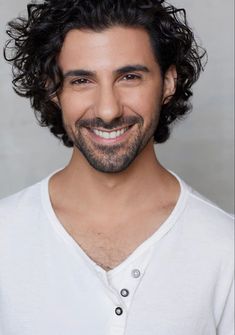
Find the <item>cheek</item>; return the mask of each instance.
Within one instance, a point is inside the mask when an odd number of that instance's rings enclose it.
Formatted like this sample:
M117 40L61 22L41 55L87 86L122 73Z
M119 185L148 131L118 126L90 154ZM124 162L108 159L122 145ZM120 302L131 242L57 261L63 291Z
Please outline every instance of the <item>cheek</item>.
M147 123L155 119L156 114L159 114L162 104L162 87L157 86L153 87L138 90L131 92L131 90L127 96L126 94L125 101L125 105L130 107L132 111L133 111L139 115L144 119L144 123Z
M82 117L86 111L88 107L86 101L88 100L77 96L79 95L75 93L77 92L74 92L70 93L62 93L60 97L60 106L62 110L63 118L65 124L73 125L76 121Z

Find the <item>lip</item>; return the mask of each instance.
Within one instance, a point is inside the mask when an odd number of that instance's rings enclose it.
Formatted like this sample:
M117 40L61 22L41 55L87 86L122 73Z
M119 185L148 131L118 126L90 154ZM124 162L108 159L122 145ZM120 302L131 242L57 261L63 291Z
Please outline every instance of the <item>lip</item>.
M101 131L111 132L121 130L121 129L128 128L127 131L123 134L113 139L108 139L102 138L94 133L91 129L87 128L86 128L89 135L93 142L100 143L98 144L110 145L117 144L123 142L129 135L130 131L133 126L126 126L128 127L123 127L113 130L115 129L109 130L103 130L99 128L94 128Z

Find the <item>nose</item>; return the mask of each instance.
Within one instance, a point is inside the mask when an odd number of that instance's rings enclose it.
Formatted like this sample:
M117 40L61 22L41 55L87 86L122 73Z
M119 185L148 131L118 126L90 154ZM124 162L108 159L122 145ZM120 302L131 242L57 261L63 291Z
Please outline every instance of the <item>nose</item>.
M105 86L107 87L100 87L98 91L97 92L97 96L95 108L95 116L98 118L102 119L104 122L109 123L113 120L119 118L122 114L122 109L120 100L116 91L114 87L110 86Z

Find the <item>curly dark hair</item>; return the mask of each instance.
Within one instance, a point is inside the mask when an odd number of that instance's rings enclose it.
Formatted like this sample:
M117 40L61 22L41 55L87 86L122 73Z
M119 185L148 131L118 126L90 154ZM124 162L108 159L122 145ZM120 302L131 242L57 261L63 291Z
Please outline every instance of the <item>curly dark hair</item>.
M178 77L175 93L167 103L162 106L159 123L154 134L154 140L158 143L166 142L170 134L170 124L183 116L191 110L190 98L192 94L191 86L195 83L204 67L203 61L206 51L199 47L187 22L185 10L176 8L159 0L98 0L45 0L44 3L28 3L28 18L20 17L8 23L7 33L10 37L4 49L4 56L6 60L13 63L13 86L17 94L29 98L38 120L41 126L47 126L54 135L63 141L66 146L72 147L73 145L64 128L61 109L50 99L62 89L63 81L63 76L57 62L57 58L62 46L66 34L72 29L86 28L98 32L116 25L130 27L144 28L149 34L156 60L160 66L162 76L171 65L175 65Z

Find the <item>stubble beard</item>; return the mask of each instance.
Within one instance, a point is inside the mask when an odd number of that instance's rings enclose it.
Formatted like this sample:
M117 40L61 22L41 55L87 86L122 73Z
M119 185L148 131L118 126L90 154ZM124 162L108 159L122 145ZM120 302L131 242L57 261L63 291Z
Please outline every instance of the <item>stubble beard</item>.
M159 113L156 113L153 118L144 131L143 128L144 121L141 117L129 118L131 120L135 119L135 125L136 129L135 132L129 134L128 140L124 141L123 143L110 145L104 145L88 141L82 132L82 126L83 122L81 121L76 122L76 130L75 132L65 126L69 137L73 141L74 145L83 155L91 166L97 171L105 173L119 173L127 169L147 145L149 143L153 136L157 126L159 117L158 118ZM95 120L91 120L90 124L94 125L100 125L100 122L97 124ZM113 121L111 128L111 124L105 128L107 129L115 128ZM118 126L121 126L121 122L118 122ZM86 125L89 121L85 121ZM123 126L127 124L123 122ZM130 132L134 131L130 128ZM128 116L127 118L124 120L128 120Z

